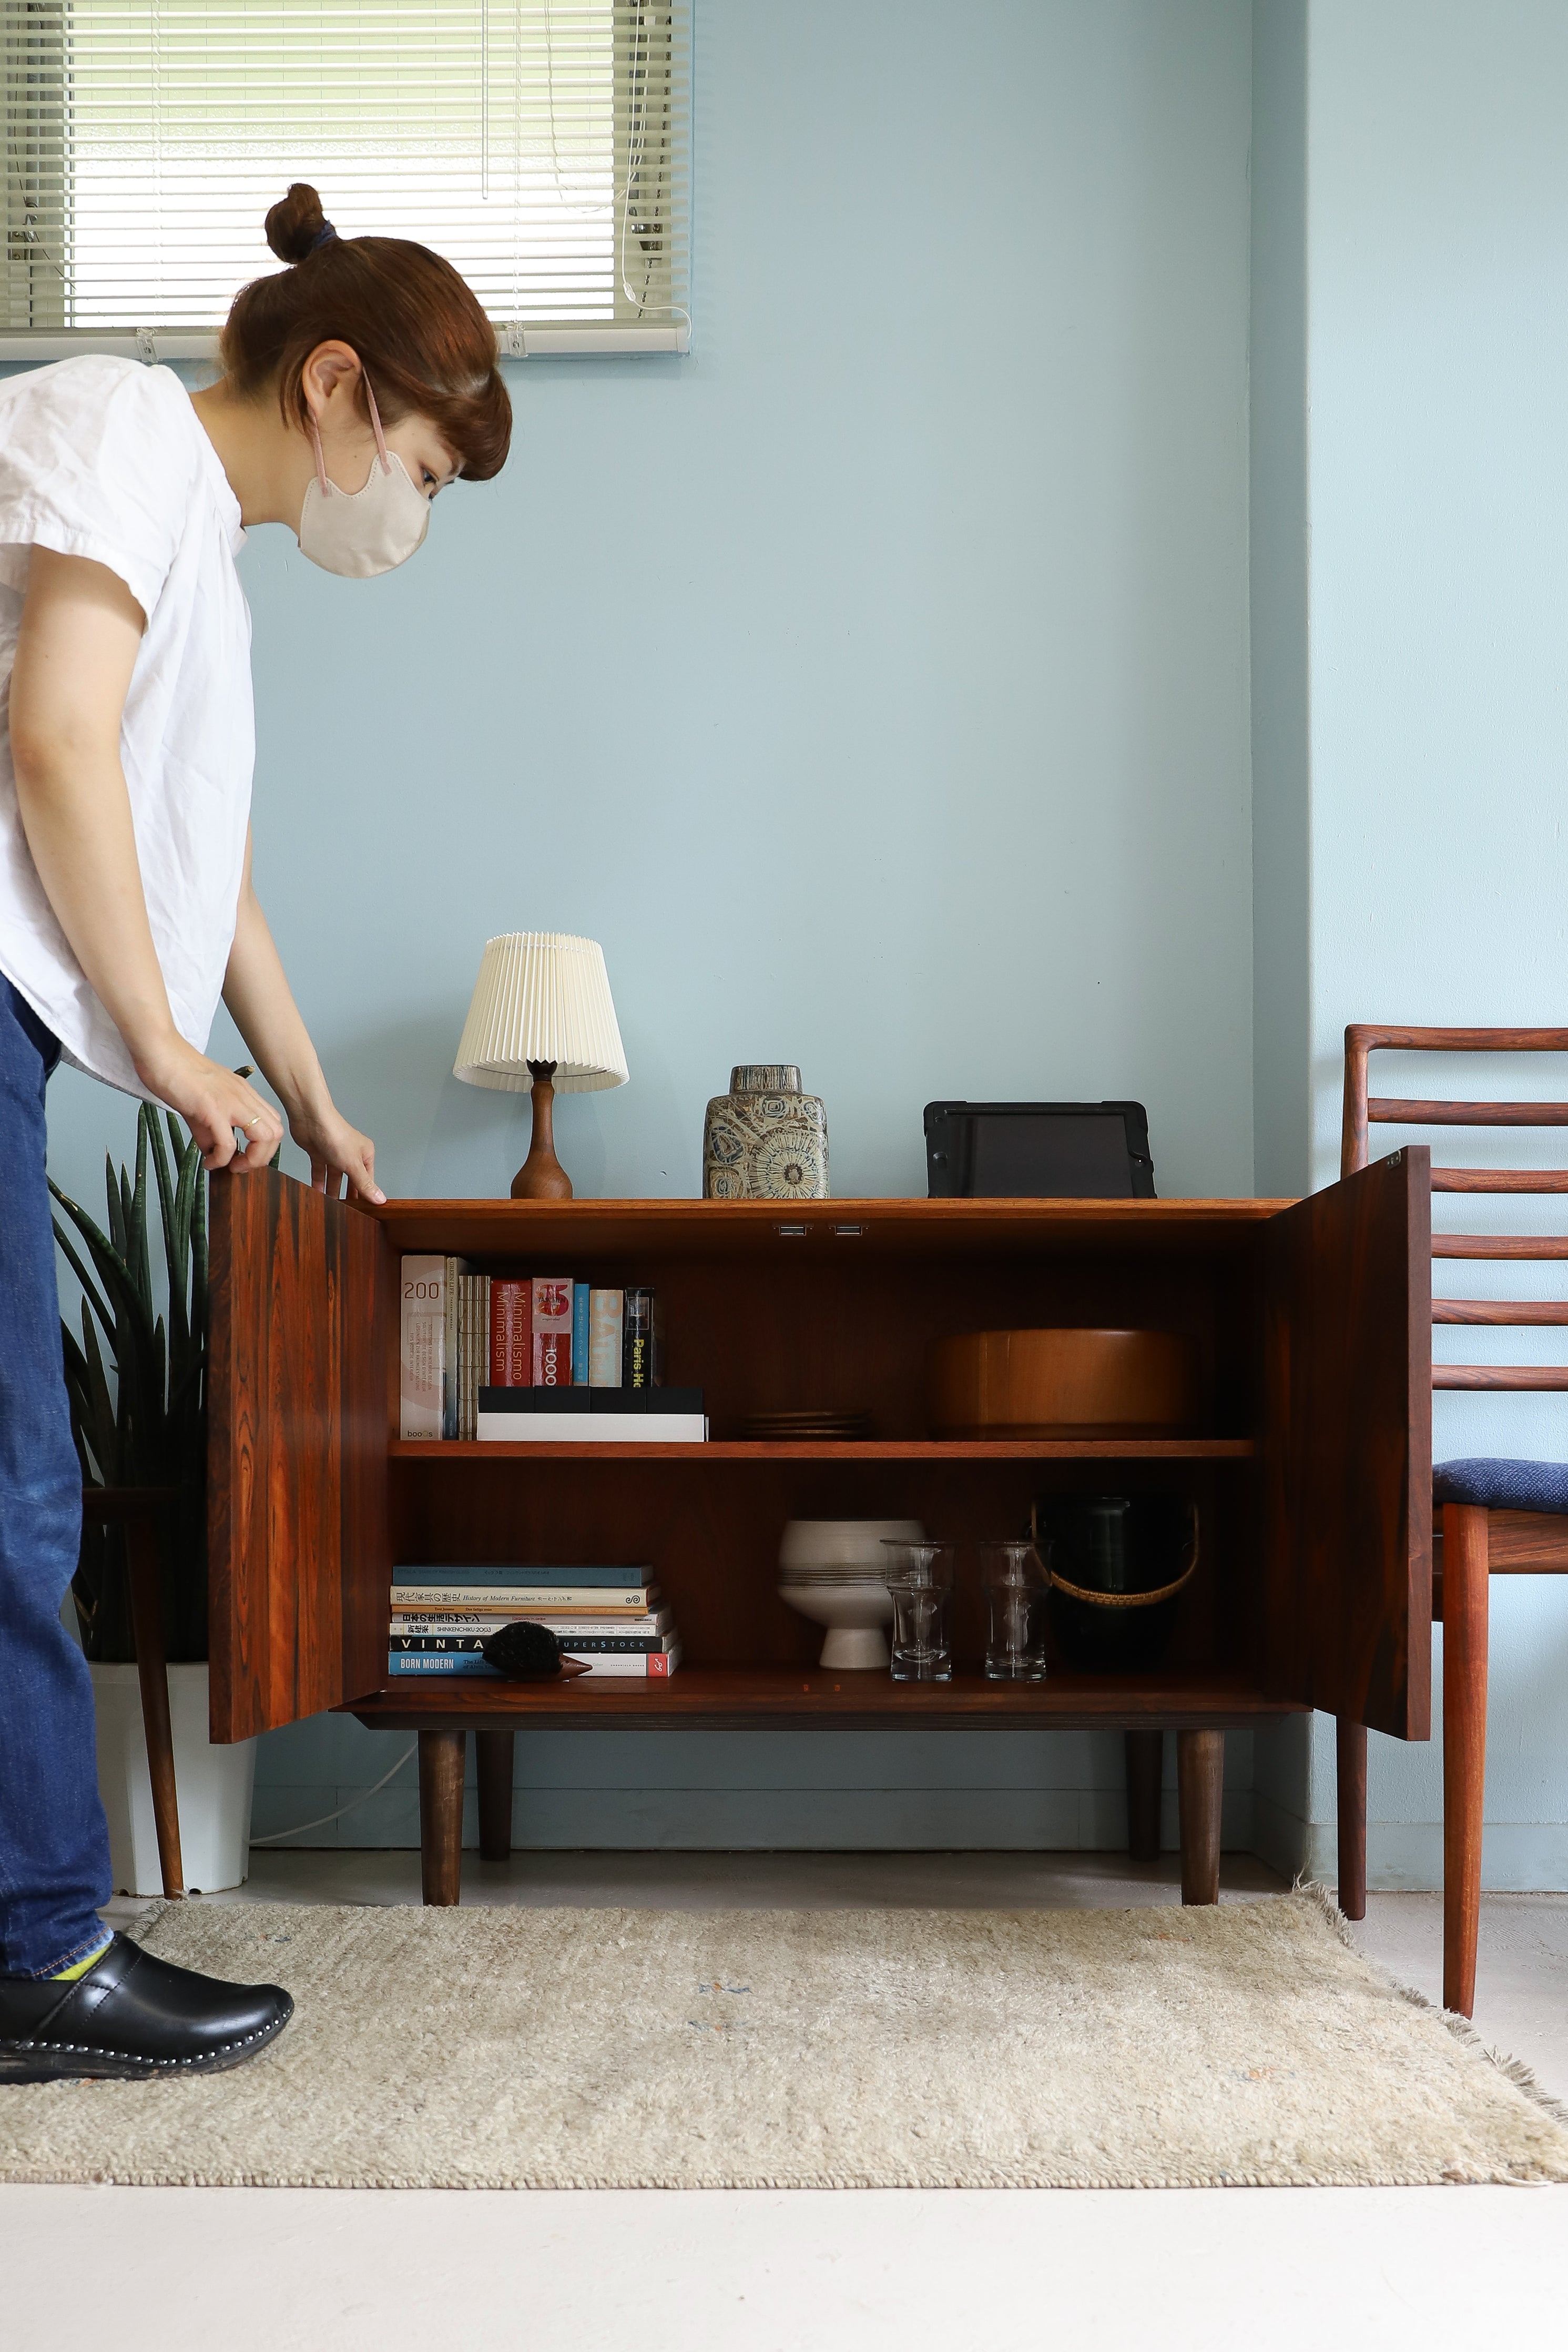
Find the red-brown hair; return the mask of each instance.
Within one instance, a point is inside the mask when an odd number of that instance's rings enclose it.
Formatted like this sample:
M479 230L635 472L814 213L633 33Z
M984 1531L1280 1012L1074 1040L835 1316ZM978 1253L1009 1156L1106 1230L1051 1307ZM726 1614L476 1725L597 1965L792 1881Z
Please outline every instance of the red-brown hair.
M386 425L413 413L431 419L468 479L491 478L506 461L511 432L511 405L498 366L495 331L472 290L450 264L418 243L377 236L342 239L329 231L319 196L308 184L296 183L266 216L269 249L294 268L251 282L236 295L220 339L220 364L238 391L253 395L275 387L283 415L307 427L310 419L301 378L310 352L325 341L343 341L358 353Z

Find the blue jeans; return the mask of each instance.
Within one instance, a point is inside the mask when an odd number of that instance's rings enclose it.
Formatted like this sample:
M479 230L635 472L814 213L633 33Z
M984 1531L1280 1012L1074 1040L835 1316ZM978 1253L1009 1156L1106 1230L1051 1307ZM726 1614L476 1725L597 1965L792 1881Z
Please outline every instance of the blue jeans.
M46 1179L45 1086L59 1058L60 1045L4 977L0 976L0 1974L43 1976L88 1955L104 1937L97 1909L112 1893L106 1824L98 1791L93 1693L87 1660L60 1621L61 1605L78 1561L82 1475L72 1438L64 1375L50 1205Z

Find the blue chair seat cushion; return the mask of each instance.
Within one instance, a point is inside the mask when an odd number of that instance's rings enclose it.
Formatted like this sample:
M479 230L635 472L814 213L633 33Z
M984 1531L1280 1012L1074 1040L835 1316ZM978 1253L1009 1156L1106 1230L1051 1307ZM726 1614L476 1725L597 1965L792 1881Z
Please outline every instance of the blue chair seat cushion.
M1568 1515L1568 1463L1490 1458L1467 1458L1438 1465L1434 1469L1434 1503L1450 1502L1494 1508Z

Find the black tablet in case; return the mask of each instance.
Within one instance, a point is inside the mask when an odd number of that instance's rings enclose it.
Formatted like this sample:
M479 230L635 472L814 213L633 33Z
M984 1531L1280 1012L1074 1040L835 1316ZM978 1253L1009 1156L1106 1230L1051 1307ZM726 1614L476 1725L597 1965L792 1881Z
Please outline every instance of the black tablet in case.
M1144 1105L1124 1101L1087 1103L937 1101L925 1107L929 1197L1103 1198L1155 1198L1154 1171Z

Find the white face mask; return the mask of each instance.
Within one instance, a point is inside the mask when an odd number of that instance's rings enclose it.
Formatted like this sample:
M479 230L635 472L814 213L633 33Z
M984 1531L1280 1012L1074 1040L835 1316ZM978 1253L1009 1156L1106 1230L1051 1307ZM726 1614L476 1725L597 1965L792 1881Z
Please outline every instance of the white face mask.
M327 476L319 430L312 417L310 427L316 459L316 478L308 485L298 534L300 550L307 558L331 573L354 578L375 577L402 564L417 551L426 536L431 504L412 482L399 457L388 452L372 390L366 378L365 388L377 453L365 486L355 494L344 491Z

